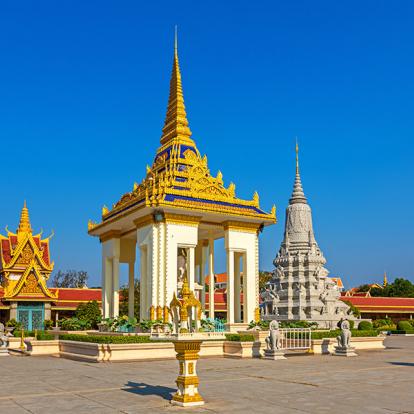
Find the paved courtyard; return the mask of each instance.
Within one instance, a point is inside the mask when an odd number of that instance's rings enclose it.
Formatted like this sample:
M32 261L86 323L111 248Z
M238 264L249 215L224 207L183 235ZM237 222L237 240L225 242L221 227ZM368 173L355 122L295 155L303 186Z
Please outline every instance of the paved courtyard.
M358 358L344 358L329 356L294 356L285 361L249 360L240 360L217 358L199 361L200 391L206 401L205 407L183 409L169 405L170 394L174 391L174 382L177 372L177 362L172 360L147 362L91 364L50 357L6 357L0 359L0 414L47 413L162 413L168 412L215 413L297 413L414 413L414 337L394 337L386 339L387 351L363 351Z

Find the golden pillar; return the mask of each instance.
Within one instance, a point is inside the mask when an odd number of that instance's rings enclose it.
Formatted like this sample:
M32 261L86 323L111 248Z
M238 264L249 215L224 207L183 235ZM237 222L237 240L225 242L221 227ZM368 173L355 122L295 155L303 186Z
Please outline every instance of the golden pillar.
M178 340L173 342L177 354L176 357L179 362L179 375L177 378L176 382L178 389L171 401L172 404L184 407L204 405L204 400L198 392L199 380L196 370L196 365L199 358L199 354L202 341L200 340Z

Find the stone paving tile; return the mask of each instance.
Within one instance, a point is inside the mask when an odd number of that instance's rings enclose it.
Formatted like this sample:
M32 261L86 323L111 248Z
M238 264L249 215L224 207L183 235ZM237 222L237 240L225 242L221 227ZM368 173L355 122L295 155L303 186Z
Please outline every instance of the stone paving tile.
M239 360L217 358L201 359L199 363L200 391L206 401L206 406L187 410L192 413L241 413L245 412L273 414L308 413L382 414L414 413L414 338L393 337L385 341L393 348L379 352L361 352L358 358L341 358L326 356L301 356L289 357L287 361ZM175 360L93 364L48 357L19 358L11 357L1 359L1 374L7 381L0 382L0 414L41 413L155 413L184 412L181 408L171 406L169 402L170 394L174 390L178 364Z

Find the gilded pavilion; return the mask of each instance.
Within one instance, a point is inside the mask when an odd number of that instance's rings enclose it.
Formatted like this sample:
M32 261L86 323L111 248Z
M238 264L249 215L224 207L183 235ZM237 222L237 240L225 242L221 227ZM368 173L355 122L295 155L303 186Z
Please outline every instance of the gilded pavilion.
M119 312L119 263L129 263L129 314L133 314L133 289L135 261L139 261L141 286L140 295L140 319L170 319L169 304L182 285L182 277L185 272L190 289L196 291L201 302L205 306L205 278L208 273L210 282L208 290L214 292L214 241L224 237L228 278L227 299L227 318L229 324L246 323L257 318L259 294L259 249L258 236L263 227L276 222L276 207L269 213L261 209L256 191L250 201L237 198L234 184L224 185L222 173L211 174L206 157L201 155L192 136L185 109L177 47L175 43L168 107L159 147L151 166L147 166L145 178L139 183L135 183L131 191L123 195L111 209L103 207L101 223L88 222L89 235L99 237L102 245L102 300L104 317L117 316ZM214 318L214 295L209 295L209 316ZM240 291L244 300L241 304Z
M25 202L16 233L8 231L6 236L0 235L0 254L1 258L0 269L0 278L2 290L2 301L9 310L9 318L19 320L26 329L42 329L44 319L51 320L51 302L57 301L57 292L50 291L46 284L55 264L50 259L49 242L50 238L43 238L41 233L33 234L29 217L29 212Z

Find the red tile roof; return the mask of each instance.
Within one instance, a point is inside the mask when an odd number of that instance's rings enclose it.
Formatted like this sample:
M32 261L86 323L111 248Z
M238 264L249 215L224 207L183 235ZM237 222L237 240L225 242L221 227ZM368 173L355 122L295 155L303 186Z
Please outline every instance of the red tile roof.
M340 298L344 301L347 301L351 303L355 306L361 311L369 311L384 312L389 311L414 312L414 298L381 297L369 297L351 296L347 297L343 296Z

